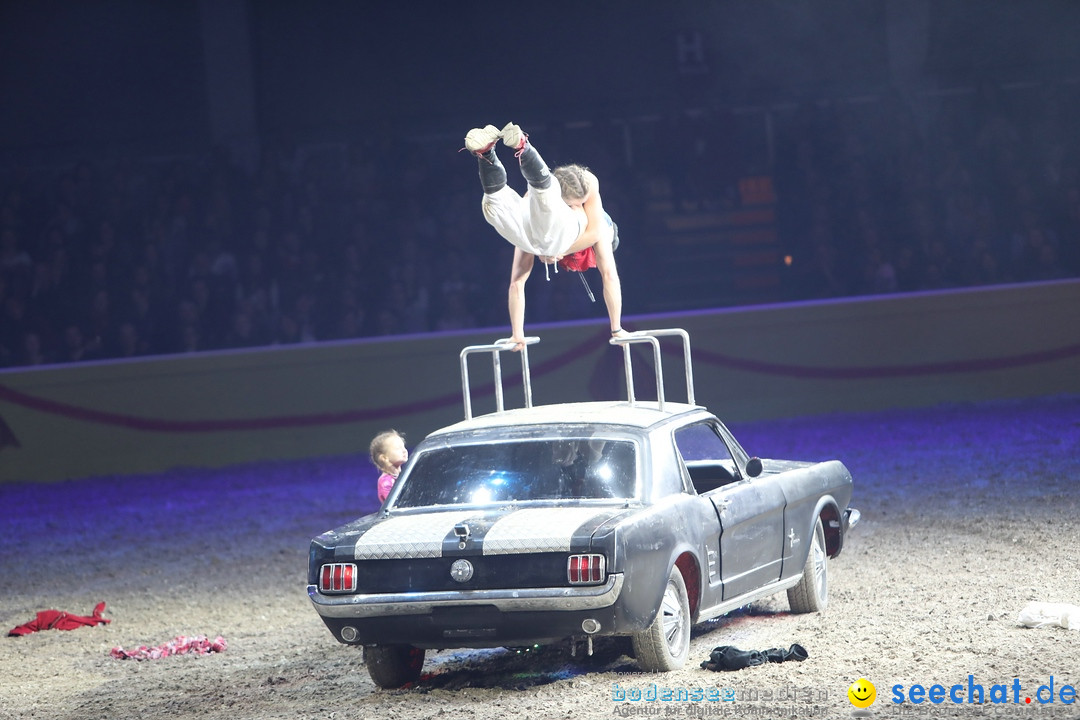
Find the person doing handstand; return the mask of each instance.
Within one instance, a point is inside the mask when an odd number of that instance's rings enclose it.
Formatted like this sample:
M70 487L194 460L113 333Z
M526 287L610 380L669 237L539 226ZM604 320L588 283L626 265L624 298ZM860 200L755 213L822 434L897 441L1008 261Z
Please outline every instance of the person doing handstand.
M477 156L483 192L482 209L485 219L505 239L515 246L508 297L512 344L519 351L524 343L525 285L537 256L548 266L581 272L591 267L599 268L612 336L626 335L621 326L622 301L621 286L612 251L618 242L617 227L603 208L598 179L591 171L579 165L560 166L550 170L519 125L509 123L501 130L491 125L470 130L465 139L466 149ZM529 185L524 197L508 186L506 171L494 150L499 139L514 150L523 176Z

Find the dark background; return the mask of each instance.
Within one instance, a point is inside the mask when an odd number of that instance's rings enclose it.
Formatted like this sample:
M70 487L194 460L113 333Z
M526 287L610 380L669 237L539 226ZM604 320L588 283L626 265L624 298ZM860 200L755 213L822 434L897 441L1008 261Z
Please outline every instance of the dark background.
M534 7L492 2L45 1L0 3L0 232L0 367L502 325L510 248L481 221L474 162L458 150L471 126L519 122L551 165L582 161L600 176L604 199L624 239L618 259L628 314L1053 279L1080 275L1080 163L1074 129L1080 121L1080 3L979 1L545 2ZM528 322L605 317L572 279L530 285Z
M984 78L999 82L1073 80L1080 67L1076 41L1080 4L1063 0L887 3L861 0L727 2L549 1L536 8L511 8L500 2L174 2L41 0L0 4L0 72L4 101L0 119L3 151L33 162L31 151L63 147L77 153L130 144L158 153L200 149L211 140L205 34L234 4L247 21L230 27L247 33L231 40L248 45L257 130L260 137L349 138L401 122L433 132L464 133L445 123L517 116L585 119L604 115L666 113L696 104L731 105L879 92L895 83L890 66L890 32L894 33L894 57L917 66L920 81L930 87L969 86ZM679 73L678 35L695 31L701 34L705 61L700 73Z

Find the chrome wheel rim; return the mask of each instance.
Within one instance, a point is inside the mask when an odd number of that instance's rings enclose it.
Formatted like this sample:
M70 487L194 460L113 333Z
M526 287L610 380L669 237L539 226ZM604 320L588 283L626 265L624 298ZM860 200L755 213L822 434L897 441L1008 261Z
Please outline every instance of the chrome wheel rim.
M813 569L815 580L815 586L819 603L823 606L827 599L828 592L827 591L827 565L828 559L825 551L823 537L823 532L819 524L815 530L813 545L811 549L813 557Z
M673 656L678 656L681 652L683 643L684 627L684 615L680 595L674 583L669 582L665 591L661 606L662 620L662 627L669 652Z

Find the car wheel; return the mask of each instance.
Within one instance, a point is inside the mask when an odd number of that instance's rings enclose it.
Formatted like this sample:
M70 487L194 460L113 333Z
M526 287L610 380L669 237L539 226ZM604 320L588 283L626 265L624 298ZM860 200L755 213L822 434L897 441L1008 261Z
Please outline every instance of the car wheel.
M397 688L420 678L426 650L408 645L364 646L364 660L372 680L380 688Z
M655 619L646 629L632 636L632 644L637 663L643 670L657 672L671 671L682 667L689 655L690 629L690 616L687 592L684 580L678 568L672 567Z
M789 605L792 612L799 613L820 612L826 609L828 598L828 556L826 551L822 521L819 517L816 523L810 548L799 583L787 591Z

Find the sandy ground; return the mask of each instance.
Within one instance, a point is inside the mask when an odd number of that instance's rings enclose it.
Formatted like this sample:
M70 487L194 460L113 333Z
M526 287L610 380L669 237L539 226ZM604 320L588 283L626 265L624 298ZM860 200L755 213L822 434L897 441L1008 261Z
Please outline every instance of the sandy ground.
M362 456L219 470L180 470L157 476L91 479L48 486L0 485L4 518L0 542L0 621L9 629L50 608L86 615L102 600L111 624L65 632L54 630L0 640L0 718L408 718L584 718L622 716L852 717L847 687L862 676L878 688L870 717L972 718L1080 718L1080 699L1069 706L1067 686L1080 689L1080 631L1056 627L1027 629L1015 617L1028 601L1080 602L1080 396L756 423L732 427L750 453L778 458L843 459L855 474L855 504L864 515L841 556L830 564L830 605L823 615L793 616L782 594L696 628L689 663L681 671L659 675L638 673L631 659L605 646L593 658L573 657L559 647L521 654L505 650L429 652L424 678L414 687L388 692L373 687L358 651L333 641L305 594L306 551L310 537L374 508L374 473ZM698 666L718 644L757 650L803 644L810 659L716 674ZM141 661L112 659L110 648L161 644L178 635L223 635L230 645L224 653ZM985 703L893 704L893 686L957 686L965 701L969 682L983 686ZM735 697L702 702L616 699L652 689ZM1008 685L1007 702L990 703L993 685Z

